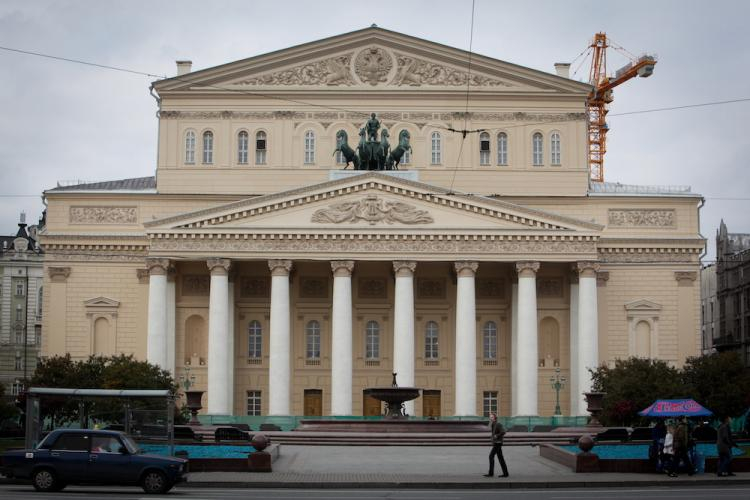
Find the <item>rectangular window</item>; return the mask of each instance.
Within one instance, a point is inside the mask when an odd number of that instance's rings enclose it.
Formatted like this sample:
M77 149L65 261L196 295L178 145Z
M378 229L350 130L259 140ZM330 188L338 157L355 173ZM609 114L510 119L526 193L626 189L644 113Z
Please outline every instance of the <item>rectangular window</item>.
M89 438L88 434L72 433L70 434L62 434L51 447L52 450L73 451L89 452Z
M248 160L248 135L245 133L240 133L238 137L238 164L247 164Z
M256 137L256 150L255 163L261 165L266 164L267 160L267 146L266 137L265 133L260 132Z
M19 304L16 309L16 321L22 321L23 319L23 310L21 306Z
M11 395L16 396L21 394L23 390L23 385L19 382L14 382L11 387Z
M15 363L14 368L15 370L19 371L23 369L22 362L22 358L19 356L18 355L15 359Z
M21 297L25 296L24 295L24 284L19 282L20 283L16 283L16 296Z
M480 138L480 165L490 165L490 144L489 135L483 134Z
M491 412L497 413L498 409L498 391L483 391L483 413L484 417L488 417Z
M261 391L247 391L247 415L256 416L261 416Z
M42 327L37 325L36 327L35 325L35 345L40 346L41 344L41 329Z
M19 345L23 345L23 329L22 327L18 327L15 333L15 343Z

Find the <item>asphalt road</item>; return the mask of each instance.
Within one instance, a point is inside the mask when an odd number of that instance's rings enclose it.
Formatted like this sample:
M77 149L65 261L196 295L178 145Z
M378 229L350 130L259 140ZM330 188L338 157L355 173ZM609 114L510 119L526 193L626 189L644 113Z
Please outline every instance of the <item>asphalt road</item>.
M314 500L343 500L347 499L362 500L429 500L433 499L448 500L532 500L541 499L545 500L626 499L649 500L679 499L714 500L750 498L750 486L702 487L685 487L619 488L608 488L521 490L410 490L362 489L341 490L331 489L314 490L310 489L228 489L176 488L165 496L147 496L139 488L101 487L80 487L72 486L59 493L42 494L35 492L31 486L3 485L0 489L1 500L56 498L70 500L112 499L121 500L169 498L175 500L233 500L237 499Z

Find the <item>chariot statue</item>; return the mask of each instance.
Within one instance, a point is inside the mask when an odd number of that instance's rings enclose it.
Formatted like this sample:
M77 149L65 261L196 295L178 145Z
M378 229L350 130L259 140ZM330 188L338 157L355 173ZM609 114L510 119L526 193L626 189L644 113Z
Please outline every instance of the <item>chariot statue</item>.
M381 122L377 118L376 114L372 113L369 119L359 131L359 142L355 151L348 143L348 135L345 130L339 130L336 135L336 148L333 155L340 152L345 160L346 164L344 168L348 168L351 162L355 170L397 170L406 151L412 151L409 143L410 135L406 129L400 131L398 146L391 150L389 139L390 135L387 129L381 127ZM380 138L377 136L380 129Z

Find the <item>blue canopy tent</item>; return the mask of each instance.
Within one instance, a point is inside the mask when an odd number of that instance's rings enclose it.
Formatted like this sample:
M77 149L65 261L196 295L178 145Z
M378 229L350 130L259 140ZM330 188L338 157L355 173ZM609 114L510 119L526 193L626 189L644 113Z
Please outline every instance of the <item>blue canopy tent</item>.
M691 417L710 416L714 414L692 399L672 399L668 400L657 400L645 409L639 412L639 416L650 417L679 417L684 416Z

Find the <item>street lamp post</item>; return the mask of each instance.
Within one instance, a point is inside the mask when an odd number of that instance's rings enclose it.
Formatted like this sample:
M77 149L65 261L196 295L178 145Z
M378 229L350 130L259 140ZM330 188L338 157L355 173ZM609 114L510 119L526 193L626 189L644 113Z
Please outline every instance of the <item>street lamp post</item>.
M556 391L556 404L554 414L556 416L561 415L560 400L560 390L565 387L566 379L564 376L560 376L560 369L558 366L555 370L555 376L551 377L550 380L552 388Z

